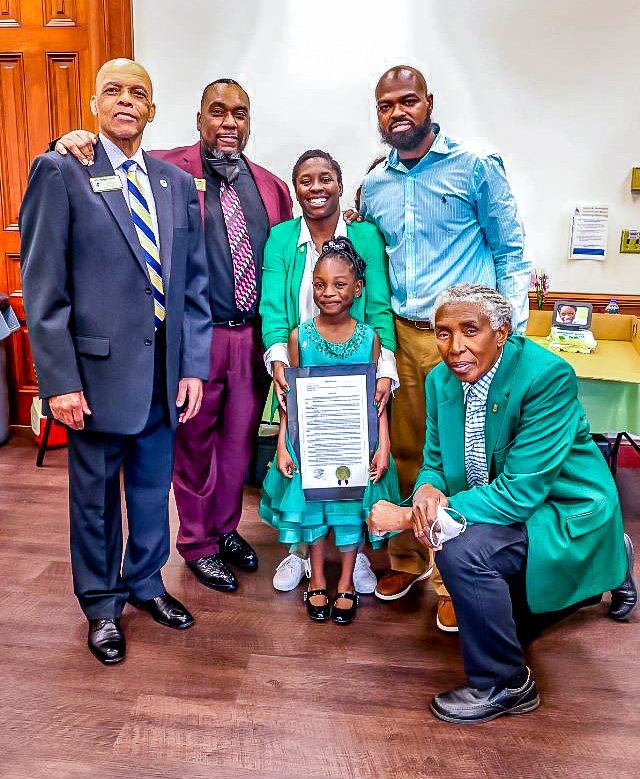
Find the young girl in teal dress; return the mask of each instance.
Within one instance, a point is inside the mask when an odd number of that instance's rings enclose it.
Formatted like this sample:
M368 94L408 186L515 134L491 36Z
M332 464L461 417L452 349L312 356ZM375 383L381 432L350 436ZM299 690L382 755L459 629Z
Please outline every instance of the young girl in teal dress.
M260 516L278 530L280 541L287 546L303 542L310 545L311 580L304 598L309 616L321 622L333 618L338 624L347 624L353 619L358 602L352 580L357 551L363 539L366 519L372 504L381 499L399 503L401 499L395 465L391 457L386 409L378 415L378 447L370 465L369 480L362 500L305 501L296 455L287 436L287 412L281 409L277 456L265 479L259 509ZM354 298L362 294L364 263L347 238L325 242L313 272L313 296L320 313L316 318L302 324L290 334L288 348L292 367L300 367L376 363L380 352L380 342L373 328L352 318L349 311ZM331 606L324 571L326 537L331 529L342 563L337 595ZM385 539L376 535L370 539L375 549Z

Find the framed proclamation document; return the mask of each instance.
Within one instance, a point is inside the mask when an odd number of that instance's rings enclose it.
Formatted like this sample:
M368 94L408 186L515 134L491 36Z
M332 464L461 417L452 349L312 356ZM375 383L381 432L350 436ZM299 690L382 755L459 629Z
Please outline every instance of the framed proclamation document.
M376 368L374 364L318 366L304 368L287 368L285 372L290 391L287 397L288 419L288 432L298 460L305 500L316 501L362 499L369 477L369 467L376 448L378 431L377 410L374 405Z

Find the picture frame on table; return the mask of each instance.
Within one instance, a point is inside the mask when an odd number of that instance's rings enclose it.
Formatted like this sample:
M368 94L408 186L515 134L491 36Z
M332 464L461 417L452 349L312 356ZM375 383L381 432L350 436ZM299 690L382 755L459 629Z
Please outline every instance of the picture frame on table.
M555 303L552 318L552 326L559 329L570 330L589 330L591 325L593 305L588 303L566 300L560 300Z

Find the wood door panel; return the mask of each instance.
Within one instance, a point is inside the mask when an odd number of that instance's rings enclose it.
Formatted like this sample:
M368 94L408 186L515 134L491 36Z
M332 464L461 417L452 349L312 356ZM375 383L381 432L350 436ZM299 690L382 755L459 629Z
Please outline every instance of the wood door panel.
M25 317L21 286L20 257L19 253L6 253L6 277L7 281L6 290L11 299L10 303L19 320L24 321Z
M19 0L0 0L0 28L5 27L21 27L20 16L20 4Z
M58 138L72 128L81 127L82 121L78 55L74 53L47 53L47 80L50 111L49 116L49 131L50 138Z
M2 226L5 231L17 231L19 209L28 173L28 154L25 142L27 136L24 62L21 54L0 55L0 170L2 178L1 196L2 200Z
M45 27L72 27L77 25L77 12L75 0L42 0L43 12L43 22Z

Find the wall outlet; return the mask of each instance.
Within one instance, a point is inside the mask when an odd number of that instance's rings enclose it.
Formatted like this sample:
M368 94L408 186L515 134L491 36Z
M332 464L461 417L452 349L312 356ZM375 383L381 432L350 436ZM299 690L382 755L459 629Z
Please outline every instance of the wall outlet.
M623 253L640 253L640 229L623 229L621 237L620 252Z

